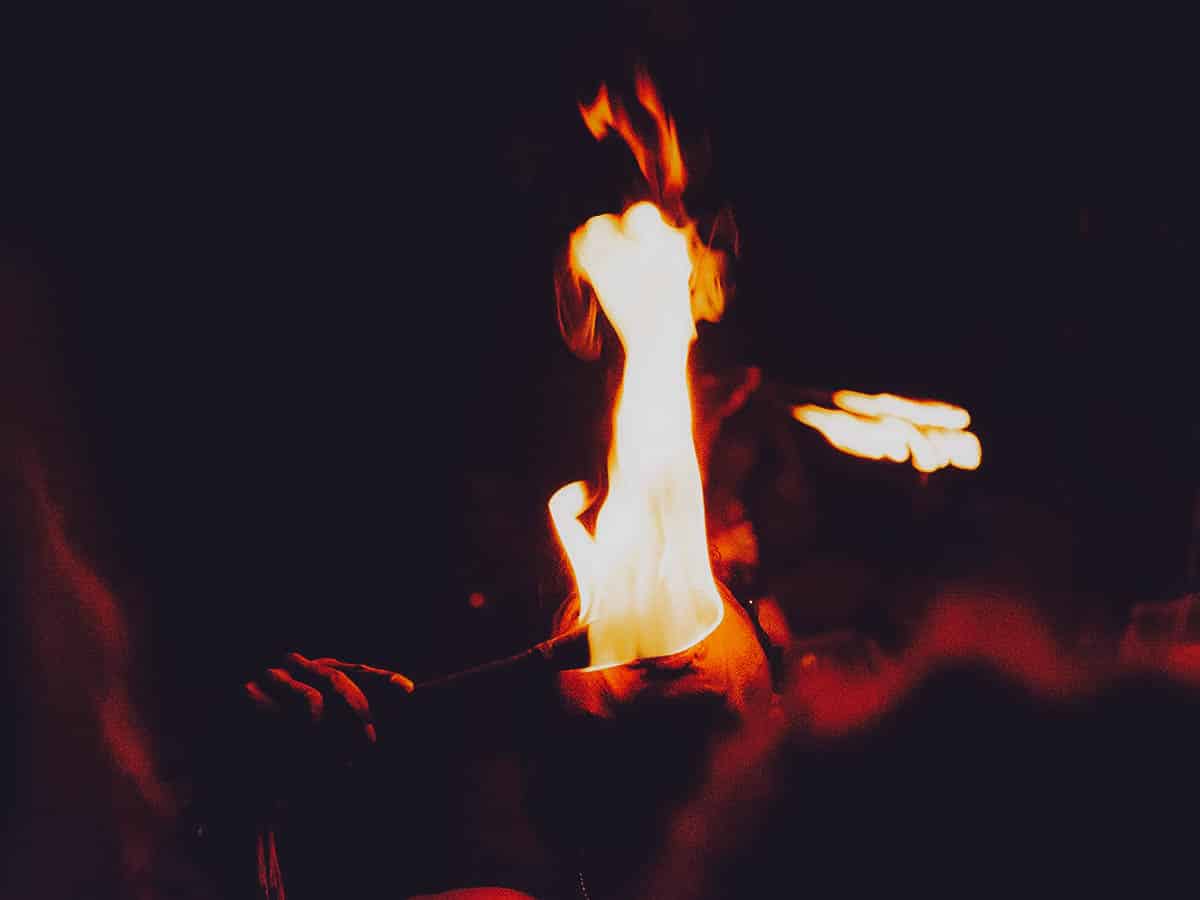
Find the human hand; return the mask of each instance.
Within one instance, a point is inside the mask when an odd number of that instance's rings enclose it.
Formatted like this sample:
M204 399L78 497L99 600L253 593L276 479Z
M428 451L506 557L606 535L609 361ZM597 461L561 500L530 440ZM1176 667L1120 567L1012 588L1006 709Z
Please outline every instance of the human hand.
M310 659L293 652L285 657L281 666L267 669L259 678L245 684L244 690L247 697L260 712L274 739L272 749L279 754L279 762L300 761L307 767L315 762L321 765L349 766L379 739L375 719L380 708L405 697L413 691L413 682L401 674L385 669L326 657Z

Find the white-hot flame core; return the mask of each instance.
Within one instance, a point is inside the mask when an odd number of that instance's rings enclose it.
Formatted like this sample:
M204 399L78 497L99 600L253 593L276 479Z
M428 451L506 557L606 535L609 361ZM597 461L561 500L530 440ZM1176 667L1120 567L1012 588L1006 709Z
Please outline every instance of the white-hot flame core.
M608 491L592 534L577 519L591 499L581 481L564 486L549 500L552 519L573 571L580 597L580 622L590 624L591 668L599 668L678 653L698 643L718 626L724 613L709 561L701 478L695 450L687 366L690 345L695 339L690 282L693 267L687 233L668 224L653 203L638 203L621 216L594 216L571 237L571 266L593 286L601 306L625 348L624 373L615 404L613 438L608 461Z

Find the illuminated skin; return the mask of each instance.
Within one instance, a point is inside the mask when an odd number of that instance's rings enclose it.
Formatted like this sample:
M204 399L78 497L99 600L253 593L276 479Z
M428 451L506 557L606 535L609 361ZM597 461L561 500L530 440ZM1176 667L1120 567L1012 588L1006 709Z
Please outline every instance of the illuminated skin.
M949 466L969 470L978 469L981 459L981 444L974 434L965 430L970 423L970 417L966 410L943 402L914 400L889 394L869 395L841 389L833 394L833 402L842 409L830 410L810 404L794 407L793 417L817 430L834 446L844 452L865 458L898 462L912 461L913 467L924 474Z
M720 626L705 640L681 653L595 671L573 670L559 675L559 688L570 710L604 718L617 716L622 708L640 699L716 695L739 719L768 714L774 701L769 668L747 614L723 587L721 591L726 613ZM260 678L244 685L245 694L263 714L322 728L340 742L347 757L376 742L377 735L367 694L373 687L394 686L411 693L414 683L403 675L375 667L328 658L309 659L297 653L289 653L281 666L267 669ZM578 602L570 599L559 613L559 622L573 622Z
M754 813L783 721L782 697L773 690L769 663L746 610L720 585L725 614L719 627L693 648L678 654L598 670L561 673L557 693L564 716L539 759L539 827L557 856L570 866L575 859L590 897L704 896L692 889L711 882L716 862L735 850L741 831L729 831L723 824ZM573 602L567 602L558 618L565 623L573 621Z
M569 713L610 720L639 701L704 696L719 698L724 707L740 721L770 715L777 699L772 687L769 665L747 614L727 590L721 585L720 590L726 613L717 629L698 644L678 654L593 671L574 670L561 673L558 680L559 692ZM564 628L573 622L577 601L569 600L557 617Z
M777 720L781 707L772 686L768 664L746 612L724 588L720 591L726 610L721 625L700 644L674 656L592 671L577 670L561 673L559 687L566 709L578 720L620 720L625 711L635 715L644 702L662 700L685 703L689 699L710 699L726 713L719 718L725 725L712 737L735 738L755 725ZM411 692L413 682L389 671L328 658L310 659L294 653L244 688L249 699L269 718L308 729L312 745L325 740L336 747L341 759L353 758L376 742L370 700L376 690L396 686ZM442 898L523 897L521 893L495 888L474 888L435 895ZM659 799L645 794L632 809L654 810ZM560 612L559 621L573 621L574 607L570 600ZM696 752L700 747L690 743L683 751ZM291 744L289 754L301 748Z
M396 688L408 693L413 691L413 682L403 675L375 667L328 658L309 659L298 653L289 653L281 666L267 669L259 679L244 685L246 695L260 711L271 718L320 729L320 734L335 745L335 755L348 759L377 741L377 735L366 691L386 685L394 694Z

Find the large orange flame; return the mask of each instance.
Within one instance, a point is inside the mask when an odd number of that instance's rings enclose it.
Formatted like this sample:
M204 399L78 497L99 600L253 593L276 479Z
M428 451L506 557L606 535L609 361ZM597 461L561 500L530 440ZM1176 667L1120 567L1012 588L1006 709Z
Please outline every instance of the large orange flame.
M580 623L589 625L592 669L680 653L704 639L723 619L723 604L712 573L707 542L701 478L695 447L687 365L697 317L716 318L721 312L720 265L688 222L673 222L652 202L639 202L618 217L610 214L593 217L572 234L568 265L577 284L589 284L625 350L622 383L615 402L613 436L608 459L608 488L591 532L578 519L596 498L583 482L569 483L554 494L549 503L552 519L574 575L580 600ZM686 179L674 128L647 77L639 75L637 96L659 125L659 156L654 157L638 138L621 106L611 102L604 87L594 105L580 108L591 131L600 138L610 126L626 138L649 182L677 199ZM659 164L665 177L656 183ZM683 216L678 205L671 217Z
M949 466L969 470L978 468L981 461L981 445L976 435L966 430L970 423L970 416L965 409L939 401L909 399L890 394L870 395L844 390L835 392L832 399L839 410L832 410L809 404L795 407L792 414L796 419L818 430L830 444L846 453L864 458L900 462L911 460L914 467L924 474Z

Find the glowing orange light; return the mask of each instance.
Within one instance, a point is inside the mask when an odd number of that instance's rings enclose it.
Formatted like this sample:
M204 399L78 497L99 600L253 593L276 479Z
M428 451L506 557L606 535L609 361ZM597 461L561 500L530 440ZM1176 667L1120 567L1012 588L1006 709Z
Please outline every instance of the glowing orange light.
M616 131L631 149L642 173L658 197L672 206L679 200L686 185L686 172L678 143L675 123L667 114L651 80L645 72L638 71L635 81L635 90L639 101L653 119L657 130L658 152L638 135L629 115L621 102L611 98L606 85L602 85L595 100L589 105L580 104L580 111L589 130L597 140L602 139L610 129Z
M608 489L590 532L578 519L595 498L583 482L568 483L549 499L550 514L575 578L580 600L580 622L589 624L592 669L679 653L706 638L723 620L723 604L711 570L700 473L695 448L687 365L697 317L718 318L723 302L718 279L710 276L721 268L687 221L672 222L655 203L639 202L620 215L593 216L571 236L569 267L576 282L589 284L625 350L624 369L614 408L613 436L608 459ZM657 156L636 135L623 108L610 100L606 87L591 106L580 107L588 127L598 139L611 127L624 137L658 196L677 200L686 180L674 128L646 75L639 75L637 96L658 124L659 144ZM680 219L683 209L677 204L671 215Z
M905 420L915 425L938 427L945 429L966 429L970 423L970 415L965 409L939 401L910 399L891 394L870 395L847 390L839 390L833 394L833 401L839 408L859 415L875 417L890 417Z
M910 461L917 470L927 474L949 466L966 470L977 469L981 462L981 445L977 436L966 429L970 422L969 413L964 409L941 401L915 400L889 394L869 395L851 391L837 391L833 396L833 402L842 409L832 410L809 404L795 407L792 414L797 420L819 431L831 445L846 453L864 458L900 462Z

